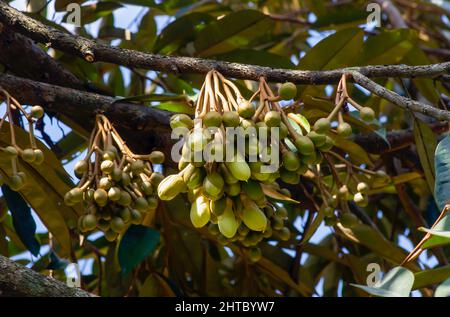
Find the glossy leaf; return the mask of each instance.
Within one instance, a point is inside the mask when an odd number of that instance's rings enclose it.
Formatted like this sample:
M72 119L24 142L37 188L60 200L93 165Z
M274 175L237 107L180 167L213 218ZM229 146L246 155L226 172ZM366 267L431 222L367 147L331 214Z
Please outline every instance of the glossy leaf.
M436 148L435 155L435 161L436 179L434 193L435 198L439 208L441 211L445 206L445 205L450 203L450 138L450 134L447 134L439 143Z
M144 226L136 225L131 225L121 239L118 251L118 258L122 272L126 273L130 272L148 256L155 250L160 241L160 235L158 231Z
M287 196L280 193L276 190L272 188L268 185L260 183L261 187L265 195L273 199L286 202L293 203L299 203L299 202Z
M450 277L450 265L445 265L447 266L440 267L419 272L415 273L415 277L413 289L416 289L431 285L435 285L444 281Z
M210 15L203 13L192 13L187 15L186 15L179 18L174 21L163 30L156 40L154 47L154 51L164 54L169 54L174 52L184 45L193 40L198 32L205 27L206 24L213 19Z
M270 30L273 25L273 21L267 16L258 11L252 10L244 10L231 13L220 19L212 22L203 29L195 40L194 45L198 56L206 57L229 52L239 47L246 47L259 36Z
M269 52L261 50L249 49L237 49L230 52L222 54L216 55L213 57L216 59L231 62L247 64L266 66L276 68L282 68L289 69L294 67L294 65L288 58Z
M390 271L386 274L376 287L372 287L363 285L351 284L352 285L359 288L372 295L382 297L409 297L414 281L414 274L406 268L400 267L395 267Z
M318 70L333 69L341 67L347 67L353 65L355 58L360 52L363 43L362 38L364 33L361 29L355 28L351 28L339 31L325 38L307 52L307 53L299 62L297 69L310 70Z
M422 248L426 249L427 248L435 247L436 246L450 244L450 214L448 214L440 220L432 229L423 228L422 226L419 230L428 233L432 236L423 244Z
M183 113L192 115L193 114L195 109L190 104L177 102L164 102L151 107L158 109L176 113Z

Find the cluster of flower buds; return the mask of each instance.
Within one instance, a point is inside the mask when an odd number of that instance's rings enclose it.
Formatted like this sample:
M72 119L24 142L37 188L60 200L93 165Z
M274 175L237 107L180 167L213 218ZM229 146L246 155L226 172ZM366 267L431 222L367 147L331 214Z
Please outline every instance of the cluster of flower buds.
M31 107L30 112L27 112L21 104L4 90L0 88L0 92L6 97L6 112L4 116L0 121L0 130L5 123L5 119L8 118L11 140L10 145L4 147L0 147L0 152L2 156L2 159L11 160L11 165L12 175L6 179L0 178L0 183L6 182L6 183L13 191L20 191L26 184L26 180L27 176L24 172L19 170L18 158L19 158L24 162L39 165L44 162L44 155L41 149L37 148L34 132L34 126L37 120L44 116L44 111L42 107L37 105ZM22 149L17 143L16 140L15 128L13 122L13 117L12 110L16 110L24 116L28 122L28 129L30 145L29 148Z
M163 164L165 155L157 150L147 155L139 155L132 153L120 136L105 116L97 114L95 128L92 132L86 157L82 160L76 163L74 170L75 174L80 180L79 184L65 195L65 204L72 205L82 202L87 213L79 218L78 227L81 232L87 232L97 229L103 231L107 240L112 241L127 229L130 224L141 224L146 214L156 210L158 203L156 188L163 178L162 174L153 171L153 164Z
M283 175L283 170L295 173L298 181L298 174L306 172L306 167L300 170L300 158L293 163L283 157L283 166L290 163L288 171L280 165L280 146L289 135L289 130L280 108L267 109L267 105L275 101L275 97L264 94L267 89L261 81L260 106L256 107L253 101L257 94L249 100L244 99L235 85L216 71L211 71L207 75L197 100L194 120L183 114L177 114L172 117L170 124L174 134L184 135L178 174L168 176L159 184L158 195L163 200L170 200L180 193L187 192L191 203L190 218L194 227L201 228L208 225L209 232L224 244L235 242L246 248L250 259L257 261L261 256L261 251L256 246L263 239L268 238L286 240L290 239L290 230L285 225L287 210L278 202L271 197L270 192L277 192L277 196L288 198L291 193L286 189L280 188L276 182L278 178L290 180ZM296 86L287 82L281 86L278 98L292 99L296 93Z

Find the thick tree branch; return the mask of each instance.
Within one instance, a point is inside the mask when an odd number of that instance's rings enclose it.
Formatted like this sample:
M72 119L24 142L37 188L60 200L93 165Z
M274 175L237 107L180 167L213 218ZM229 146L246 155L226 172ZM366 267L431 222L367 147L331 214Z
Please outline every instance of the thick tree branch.
M406 110L410 110L416 112L422 113L429 116L433 117L439 120L445 120L450 121L450 112L448 111L442 110L433 106L401 96L394 92L389 90L382 86L376 83L360 73L355 71L356 72L351 72L351 74L356 83L357 83L371 92L385 99L390 101L394 104Z
M120 130L125 132L125 137L132 146L134 150L141 151L147 151L155 147L165 148L170 140L170 130L168 127L170 117L170 113L142 105L122 103L114 103L115 99L111 97L83 91L43 83L17 77L10 75L2 74L0 77L0 85L21 102L25 104L39 104L43 106L45 110L55 112L69 117L87 130L91 129L96 113L104 113L115 125Z
M165 56L107 46L85 38L60 31L45 25L27 16L11 7L4 2L0 0L0 21L14 30L36 41L73 55L78 56L90 62L106 62L129 67L176 73L206 73L212 69L216 69L228 77L243 79L258 80L262 76L266 77L268 81L277 82L291 81L298 84L326 84L338 82L343 73L348 72L350 69L341 69L325 71L310 71L277 69L259 66L225 62L188 57ZM450 72L450 62L440 64L417 66L395 65L381 65L350 68L368 77L436 77Z
M43 275L30 269L20 265L12 261L5 257L0 255L0 297L22 296L25 297L93 297L94 295L78 288L72 288L61 282L52 278Z
M7 67L8 70L19 76L28 78L42 82L51 83L56 85L79 89L84 89L84 83L74 75L65 69L55 60L49 56L46 52L36 45L33 41L19 33L12 31L9 27L0 25L0 62Z

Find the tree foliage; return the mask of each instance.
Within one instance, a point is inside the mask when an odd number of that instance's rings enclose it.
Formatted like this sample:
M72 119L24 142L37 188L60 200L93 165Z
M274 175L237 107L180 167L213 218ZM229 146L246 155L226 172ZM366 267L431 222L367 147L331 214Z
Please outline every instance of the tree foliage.
M321 71L350 68L343 81L314 85L298 84L295 99L280 104L297 131L310 132L318 120L329 115L343 97L342 119L351 126L349 139L331 133L335 156L327 155L316 171L318 178L302 176L299 185L278 181L290 194L266 188L264 194L287 210L286 226L292 234L286 239L263 239L258 245L263 257L252 262L247 251L238 243L223 244L205 228L195 229L189 218L191 203L186 194L180 194L170 201L160 201L156 210L146 215L142 223L131 226L114 241L95 231L81 234L76 220L86 212L81 204L64 205L64 196L78 181L69 168L88 147L96 115L103 112L102 108L70 114L52 110L52 101L42 105L46 111L44 119L38 118L35 123L40 134L35 147L43 151L45 161L39 165L26 161L20 152L16 167L2 151L0 158L0 180L5 181L0 200L0 255L20 258L18 262L44 274L51 270L56 278L65 280L64 269L69 261L89 265L82 275L82 287L89 292L104 296L305 296L407 296L416 289L424 296L447 296L450 273L449 265L450 219L447 214L450 194L450 148L449 123L398 106L390 99L385 99L353 82L351 67L374 65L430 65L448 61L450 56L449 8L426 1L393 0L381 17L382 27L367 27L366 1L183 1L119 0L99 2L55 0L48 3L31 0L28 16L50 27L87 38L109 46L162 55L183 56L295 70ZM90 63L67 52L44 45L19 41L29 49L16 54L34 54L30 48L48 52L45 56L62 66L57 70L71 74L63 84L32 74L47 72L38 61L28 75L30 79L111 97L139 113L145 107L169 115L176 113L192 114L206 74L171 71L156 71L102 62ZM373 82L402 96L442 110L449 110L449 68L443 76L376 77ZM157 130L147 126L143 133L138 120L121 125L120 114L110 119L134 153L146 153L156 150L166 153L166 162L158 167L167 176L175 173L176 164L170 160L171 141L169 121ZM365 205L350 200L334 207L332 216L322 207L326 200L320 184L324 184L335 195L344 184L354 195L360 182L370 183ZM13 106L14 119L0 123L0 148L11 145L10 123L15 125L15 140L20 148L26 149L30 141L26 121ZM261 83L252 80L229 78L245 99L250 99ZM67 18L66 6L73 1L81 5L81 28L64 23ZM5 72L20 77L27 77L6 53L0 45L0 62ZM26 186L12 192L7 181L17 168L28 176ZM378 285L367 286L368 266L377 263L386 274ZM46 129L53 124L48 119L69 126L71 131L58 140ZM126 29L116 19L131 6L140 10ZM49 233L37 233L31 209L37 214ZM396 28L399 22L391 9L396 11L409 28ZM10 94L28 105L25 88L22 95ZM268 82L269 90L278 91L279 83ZM33 261L22 256L27 250L36 256ZM331 129L338 128L336 117ZM56 18L48 14L55 9Z

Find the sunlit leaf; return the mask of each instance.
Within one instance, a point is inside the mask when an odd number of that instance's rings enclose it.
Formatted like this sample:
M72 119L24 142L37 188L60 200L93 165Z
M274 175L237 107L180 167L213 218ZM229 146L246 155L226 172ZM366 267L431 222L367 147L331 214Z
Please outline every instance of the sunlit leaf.
M395 267L390 271L386 274L376 287L372 287L363 285L350 284L361 289L372 295L383 297L409 297L414 281L414 274L406 268L400 267Z
M420 226L419 230L428 233L432 235L422 246L424 249L442 245L450 244L450 215L448 214L441 219L432 229L428 229Z
M265 195L271 198L276 200L288 202L293 203L299 203L299 202L287 196L280 193L276 190L271 187L270 186L270 185L265 184L261 184L261 187Z
M450 277L450 265L446 265L446 266L434 268L434 269L425 270L420 272L414 273L415 277L413 289L417 289L423 287L440 283L444 281Z

